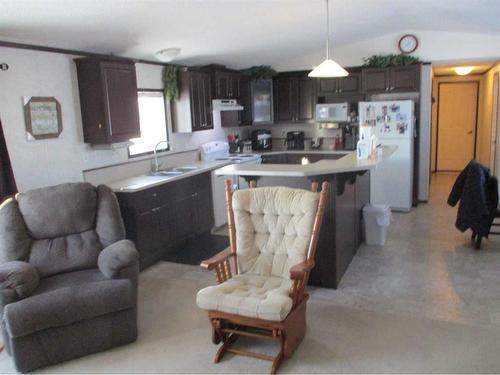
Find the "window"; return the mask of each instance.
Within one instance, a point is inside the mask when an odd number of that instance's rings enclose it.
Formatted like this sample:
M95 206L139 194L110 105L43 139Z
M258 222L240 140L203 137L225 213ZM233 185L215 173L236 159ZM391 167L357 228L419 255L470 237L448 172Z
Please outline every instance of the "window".
M141 137L130 140L135 144L129 146L129 157L135 157L153 152L155 145L160 141L168 139L166 117L166 109L163 91L159 90L139 90L138 95L140 126ZM169 149L166 144L158 151L165 151Z

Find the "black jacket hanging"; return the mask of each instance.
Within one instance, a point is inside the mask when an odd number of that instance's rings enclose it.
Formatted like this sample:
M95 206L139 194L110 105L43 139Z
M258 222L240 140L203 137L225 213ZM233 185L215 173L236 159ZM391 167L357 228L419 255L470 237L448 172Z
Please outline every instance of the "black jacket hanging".
M498 204L498 194L497 179L490 175L489 169L474 160L472 160L458 176L451 191L447 201L449 205L455 206L460 199L459 207L457 212L456 227L463 232L470 228L474 233L487 238L492 223L496 213Z

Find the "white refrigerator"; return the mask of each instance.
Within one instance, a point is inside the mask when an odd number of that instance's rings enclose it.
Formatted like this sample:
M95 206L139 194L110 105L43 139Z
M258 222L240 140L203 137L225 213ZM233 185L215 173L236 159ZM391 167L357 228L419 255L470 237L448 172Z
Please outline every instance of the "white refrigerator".
M359 102L360 139L364 134L368 143L370 135L375 135L382 146L391 145L397 146L396 151L386 160L370 171L370 203L375 204L388 204L393 210L409 212L412 206L413 190L414 146L415 128L414 102L410 100L394 100L390 101Z

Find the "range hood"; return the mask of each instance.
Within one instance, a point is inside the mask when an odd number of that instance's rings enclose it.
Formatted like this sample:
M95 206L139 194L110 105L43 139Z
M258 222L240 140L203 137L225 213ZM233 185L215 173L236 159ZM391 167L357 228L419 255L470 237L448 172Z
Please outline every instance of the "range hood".
M214 111L240 111L244 109L244 107L238 104L237 100L233 99L216 99L212 101L213 112Z

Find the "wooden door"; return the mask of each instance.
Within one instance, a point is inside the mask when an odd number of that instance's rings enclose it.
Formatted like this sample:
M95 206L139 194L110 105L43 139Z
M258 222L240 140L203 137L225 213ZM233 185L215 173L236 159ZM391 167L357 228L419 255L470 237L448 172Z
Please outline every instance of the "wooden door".
M493 80L493 91L492 112L491 135L490 165L490 167L496 177L500 176L500 153L498 149L499 142L500 138L500 77L499 73L495 73Z
M394 67L390 69L390 91L408 92L409 91L419 91L420 65L408 65L410 66Z
M140 130L136 76L135 69L135 65L127 63L103 62L101 68L105 98L105 104L108 129L109 143L126 141L140 136Z
M287 76L282 78L276 78L274 81L275 105L275 120L278 122L290 122L294 120L294 116L292 108L292 100L293 80Z
M362 74L363 76L363 91L368 94L373 93L378 93L385 92L389 90L389 69L383 68L371 68L367 69L364 69Z
M296 94L297 96L295 112L295 120L300 122L306 121L310 121L314 120L315 110L315 97L314 80L310 78L306 77L304 78L298 78L296 81Z
M475 155L475 142L477 122L478 100L479 81L465 81L463 82L443 82L438 84L438 104L436 169L439 171L461 171Z

